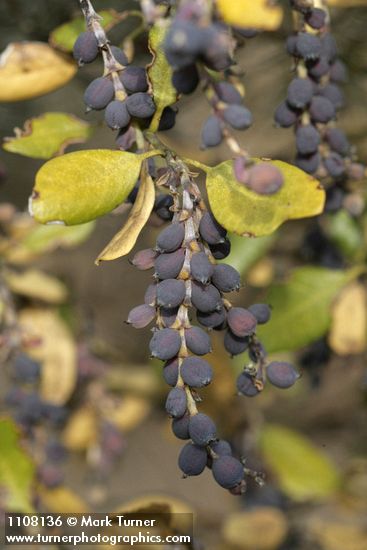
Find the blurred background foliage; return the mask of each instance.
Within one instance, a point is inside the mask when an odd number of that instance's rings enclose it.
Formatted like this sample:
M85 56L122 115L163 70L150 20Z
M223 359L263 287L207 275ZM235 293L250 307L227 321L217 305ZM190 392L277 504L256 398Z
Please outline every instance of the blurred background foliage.
M366 449L367 404L365 330L365 287L355 279L364 271L367 236L355 231L343 220L321 222L338 226L330 231L337 251L349 270L330 274L330 247L314 257L306 236L318 229L315 219L287 223L272 236L252 241L234 237L230 263L242 271L245 287L235 299L242 306L268 299L276 306L267 337L275 357L292 358L302 370L302 381L286 392L269 387L255 401L234 395L235 374L243 367L244 357L232 361L223 353L219 336L215 334L212 360L217 382L204 392L204 410L211 413L224 437L231 440L237 453L248 457L248 466L266 473L265 487L250 483L247 494L237 500L213 484L209 471L198 478L182 480L176 463L180 445L173 437L163 407L166 389L160 377L161 365L147 360L149 330L136 333L123 323L130 309L141 302L150 274L136 274L126 258L96 268L93 260L118 228L125 213L104 217L81 235L57 227L39 230L27 217L10 215L5 222L11 241L2 245L3 260L14 267L3 274L21 312L20 325L48 338L37 352L44 368L41 382L43 395L67 404L71 412L60 436L69 451L64 482L56 487L45 478L37 482L37 496L45 511L110 511L130 505L135 511L163 499L169 510L191 509L196 515L196 535L206 548L262 550L364 550L367 546L367 464ZM284 96L290 76L290 64L283 45L291 24L288 17L276 33L262 33L237 53L245 72L246 100L254 115L255 125L240 138L255 157L266 156L291 162L295 152L292 131L276 130L271 114ZM367 87L367 8L332 9L332 27L341 55L351 74L344 89L348 103L338 120L364 161L367 157L367 112L365 106ZM87 143L69 148L114 148L114 134L103 126L99 113L84 116L83 91L89 80L98 76L102 66L84 67L66 87L33 100L0 105L1 137L12 136L14 127L22 127L25 120L48 111L63 111L93 122L97 128ZM79 14L75 0L61 2L5 0L0 4L0 48L17 39L47 41L51 30ZM199 92L182 100L175 128L162 138L181 154L212 165L228 157L225 148L205 153L199 150L198 120L204 120L209 109ZM1 168L6 175L0 189L0 200L13 203L19 210L25 210L36 172L43 161L0 152ZM18 500L8 501L5 490L5 507L31 509L32 501L27 497L33 466L17 447L17 436L10 420L1 420L0 436L11 450L0 457L0 471L12 463L23 473L15 488ZM138 249L153 246L159 223L154 218L139 238ZM113 27L111 37L120 40L131 32L133 19ZM143 34L136 41L136 61L141 64L149 59ZM12 385L11 367L5 365L1 373L3 393ZM121 1L95 1L95 7L121 9ZM100 451L107 440L116 453L112 462ZM293 271L291 291L277 290ZM136 2L125 2L123 8L136 8ZM37 438L49 437L49 433L40 429ZM353 341L342 342L347 329ZM0 481L12 493L4 477L0 472ZM289 325L293 329L289 345L287 335ZM291 326L285 317L291 312Z

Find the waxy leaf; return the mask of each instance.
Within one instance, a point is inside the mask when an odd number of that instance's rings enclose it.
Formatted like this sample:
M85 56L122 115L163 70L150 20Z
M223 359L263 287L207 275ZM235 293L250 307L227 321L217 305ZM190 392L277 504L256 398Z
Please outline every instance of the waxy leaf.
M113 238L104 249L98 257L96 261L97 266L102 261L106 261L113 260L126 255L132 250L141 231L145 225L153 209L155 198L155 190L154 183L145 166L142 168L141 181L136 199L133 206L130 214L124 226Z
M216 3L220 14L225 22L230 25L237 27L270 30L275 30L280 26L283 16L283 12L281 7L273 5L267 0L217 0Z
M272 286L263 301L272 307L272 316L271 323L258 327L258 334L268 352L296 350L320 338L328 331L331 321L331 307L334 300L342 288L359 275L364 269L357 267L347 271L341 270L334 270L318 267L307 267L294 270L288 282Z
M238 182L233 174L233 161L226 161L212 168L206 167L207 174L206 183L210 206L217 221L229 231L240 235L257 237L271 234L286 220L295 219L314 216L322 212L325 199L325 193L317 180L294 166L281 161L269 161L281 171L284 177L284 183L279 191L273 195L259 195ZM257 158L254 162L260 162Z
M38 42L17 42L9 44L5 51L0 55L0 102L9 102L25 100L46 94L63 86L73 77L77 70L76 64L68 58L57 52L46 43Z
M142 160L157 155L160 151L150 151L140 155L126 152L109 150L87 150L70 153L53 159L45 163L37 173L35 185L30 202L30 213L41 223L61 223L67 225L82 224L110 212L124 201L134 186L139 176Z
M265 461L276 476L280 487L284 493L296 501L317 500L322 500L336 493L340 485L340 476L333 463L308 439L299 433L283 426L272 424L266 424L261 433L259 441L260 450Z
M33 508L31 503L32 499L31 489L35 473L34 465L24 450L20 445L20 433L15 423L8 418L2 417L0 420L0 439L1 443L0 462L0 488L3 495L7 511L26 513L32 512Z
M156 24L151 29L149 35L149 48L153 56L153 59L147 70L152 91L154 95L154 100L156 107L156 111L154 115L150 126L150 130L155 133L158 129L160 120L164 109L177 101L177 92L172 83L172 76L173 72L171 67L168 62L164 53L164 42L167 29Z
M51 33L49 37L49 40L52 46L67 52L72 52L74 44L79 35L86 30L86 26L84 17L80 16L55 28ZM120 22L121 18L120 14L111 8L110 10L101 10L98 14L102 17L101 24L106 31L107 31L115 25Z
M49 112L35 118L30 119L25 122L23 130L15 128L15 137L6 138L3 147L6 151L33 158L48 159L56 155L62 154L68 145L78 143L83 143L91 136L93 129L90 124L70 114L58 112Z

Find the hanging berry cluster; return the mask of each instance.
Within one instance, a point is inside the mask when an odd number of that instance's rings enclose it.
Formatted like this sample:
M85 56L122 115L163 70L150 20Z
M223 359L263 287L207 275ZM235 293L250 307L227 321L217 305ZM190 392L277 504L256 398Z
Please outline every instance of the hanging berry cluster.
M288 87L286 100L279 105L275 112L275 122L280 126L286 128L294 126L295 131L297 154L295 162L298 167L321 180L327 184L327 210L336 210L342 206L348 187L348 182L352 180L360 180L364 177L365 167L356 161L356 155L344 132L336 126L337 113L344 103L344 98L339 86L347 80L346 66L338 58L337 45L330 31L329 16L325 3L306 0L291 0L295 24L295 32L287 38L287 52L293 57L297 74Z

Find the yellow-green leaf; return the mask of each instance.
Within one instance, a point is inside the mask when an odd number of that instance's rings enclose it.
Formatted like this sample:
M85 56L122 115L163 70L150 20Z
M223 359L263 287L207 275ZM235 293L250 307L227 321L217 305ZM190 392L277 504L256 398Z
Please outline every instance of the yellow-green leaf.
M155 190L154 183L145 166L142 168L141 181L136 199L130 214L125 224L122 228L113 238L99 255L96 261L97 266L102 261L110 261L126 255L132 250L141 231L145 225L153 209L155 198Z
M15 137L6 138L3 147L6 151L33 158L48 159L56 155L62 154L68 145L78 143L83 143L91 136L93 129L90 124L70 114L58 112L50 112L37 117L30 119L25 122L23 130L15 128Z
M8 270L4 273L4 277L10 289L13 293L28 297L28 298L40 300L53 304L59 304L65 301L68 294L66 286L56 278L36 269L30 269L20 273L12 270Z
M58 225L40 225L30 218L32 222L23 236L18 240L10 242L8 248L4 254L9 263L21 264L27 262L36 258L40 255L54 250L59 247L68 248L80 245L83 242L89 237L95 226L95 221L70 227Z
M338 490L340 483L339 474L335 466L328 457L321 452L309 439L297 432L283 426L272 424L266 424L260 434L259 441L260 450L265 461L276 477L281 488L288 496L297 501L322 500L331 496Z
M17 42L9 44L5 51L0 55L0 102L9 102L25 100L46 94L63 86L73 77L77 70L77 65L68 58L52 49L47 43L37 42Z
M149 129L154 132L158 130L160 119L165 108L173 104L177 101L177 92L172 84L172 76L173 72L171 67L168 62L164 53L164 42L167 30L166 28L161 26L157 23L151 29L149 35L149 48L153 56L153 59L147 70L150 83L154 96L154 100L156 107L156 111L154 115Z
M81 224L101 216L111 211L125 200L137 181L140 171L142 160L160 153L156 151L151 151L140 155L126 152L109 150L86 150L71 153L52 159L44 164L36 175L36 182L30 202L30 213L41 223L61 223L67 225Z
M341 270L334 270L318 267L306 267L294 270L287 282L270 287L264 301L272 306L272 318L270 323L259 327L258 334L268 352L296 350L322 337L328 331L331 321L331 305L341 289L360 274L362 269L358 267L347 271Z
M0 485L2 494L5 496L6 509L9 511L27 513L32 512L33 508L31 502L32 497L31 490L35 473L34 465L24 450L20 445L19 439L20 439L18 430L14 422L8 418L2 417L0 420L0 439L1 443L0 462Z
M55 28L51 33L49 37L50 44L55 47L67 52L71 52L75 42L79 35L86 30L85 20L84 17L80 16ZM100 10L99 15L103 18L101 24L106 31L107 31L115 25L121 20L120 14L111 8L110 10Z
M262 29L265 30L276 30L280 25L282 20L283 14L282 8L278 5L274 5L267 0L216 0L218 10L224 21L230 25L237 27Z
M284 177L284 183L280 190L273 195L259 195L237 181L233 172L233 161L226 161L214 167L206 167L207 175L206 183L210 205L216 220L229 231L240 235L257 237L271 234L286 220L295 219L314 216L322 212L325 199L325 193L317 180L296 167L281 161L269 161L281 171ZM257 158L254 162L260 162Z

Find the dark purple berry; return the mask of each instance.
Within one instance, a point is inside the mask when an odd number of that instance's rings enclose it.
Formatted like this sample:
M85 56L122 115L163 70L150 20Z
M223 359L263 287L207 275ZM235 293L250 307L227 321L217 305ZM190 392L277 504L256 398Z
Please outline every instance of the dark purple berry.
M171 253L160 254L156 259L154 263L155 272L155 276L159 279L163 280L166 279L173 279L177 277L181 270L184 262L185 256L185 250L181 248Z
M329 62L326 57L321 56L318 60L310 62L307 63L307 67L308 75L313 77L315 79L320 79L320 78L328 73L330 68Z
M178 223L174 223L167 227L158 235L156 248L161 252L172 252L178 249L181 245L183 241L185 234L185 229L183 224Z
M295 161L296 166L302 170L310 174L312 174L316 172L319 166L321 159L321 158L318 152L314 154L304 156L300 155L297 155Z
M235 356L240 354L247 350L249 345L249 341L247 337L239 337L235 335L229 330L227 330L224 337L224 346L226 350L231 356Z
M227 489L230 489L240 484L244 477L244 471L243 466L240 461L233 457L228 455L223 455L213 460L212 469L213 476L216 482L221 486Z
M201 51L204 40L203 34L201 29L193 23L189 21L179 20L176 19L169 30L167 34L164 47L166 56L168 61L174 68L179 69L193 64L194 61Z
M222 326L226 320L226 312L224 308L208 313L204 313L200 311L197 311L197 319L199 323L203 326L207 328L214 328Z
M167 131L171 129L175 126L177 111L178 113L178 109L167 106L163 111L159 122L158 131Z
M221 101L230 105L234 104L237 105L241 105L243 100L241 93L237 89L237 88L230 83L225 81L221 81L214 85L214 89L218 96Z
M192 64L177 70L173 74L172 78L172 82L178 93L186 94L190 94L194 92L197 87L199 83L199 74L196 65Z
M245 396L250 397L254 397L260 393L256 386L255 386L253 378L248 374L246 372L242 372L238 377L236 383L237 389L239 393Z
M186 413L183 417L179 418L174 418L172 421L172 430L175 436L181 440L185 440L190 439L189 431L189 427L190 415Z
M184 416L187 406L187 398L185 389L180 387L176 387L171 390L168 395L165 406L167 412L171 417L178 418Z
M230 254L231 248L231 243L229 239L225 238L224 242L218 243L219 244L210 245L210 250L213 256L216 260L222 260L226 258Z
M258 324L266 324L270 319L271 315L271 311L270 307L266 304L258 303L260 304L254 304L249 307L248 310L256 317Z
M322 47L320 39L315 35L310 33L304 32L300 32L297 36L296 43L295 47L298 55L306 60L318 59L321 55Z
M324 160L324 166L331 177L336 178L340 178L345 174L346 168L345 162L343 158L337 153L331 152Z
M160 315L162 320L165 327L171 327L174 323L176 320L179 307L173 308L162 308L161 306L160 311Z
M178 360L179 359L175 358L165 364L163 370L163 375L165 382L169 385L173 387L177 385L179 371L178 366Z
M310 115L313 122L320 123L326 123L335 118L335 108L331 101L328 98L320 96L314 96L311 102L309 110Z
M277 108L274 114L274 120L278 126L286 128L290 127L296 123L298 116L297 110L292 109L284 100Z
M116 46L112 45L110 48L113 55L118 63L123 66L127 66L129 62L127 57L123 50L120 48ZM144 90L138 90L141 91L146 91Z
M214 285L203 285L194 281L193 280L191 287L191 299L192 305L200 311L204 313L208 313L221 308L222 301L220 293Z
M213 274L214 270L214 265L210 262L208 257L205 252L199 252L192 255L190 263L190 270L192 278L198 282L203 284L207 284Z
M155 357L161 360L166 361L171 359L175 357L178 353L180 349L181 345L181 339L179 334L176 330L168 328L164 328L155 332L149 344L150 349L152 357Z
M157 284L157 304L166 308L174 308L180 305L184 301L186 292L186 288L184 280L170 279L166 279Z
M327 99L334 105L335 109L341 108L344 104L344 98L343 94L340 89L336 84L331 83L319 88L319 94Z
M183 363L182 363L180 372L183 380L188 386L195 388L199 388L207 386L212 380L213 376L213 372L211 367L209 363L203 359L196 357L192 356L184 359Z
M312 8L310 11L306 12L305 16L305 20L309 26L313 28L314 29L318 30L325 26L326 18L326 13L323 9L317 8Z
M74 45L73 50L73 56L80 66L81 65L93 62L96 58L99 52L98 45L98 41L93 31L87 31L80 34L77 39Z
M239 105L229 105L223 112L223 117L226 122L235 129L240 130L244 130L250 127L252 123L252 115L250 111L246 107Z
M146 92L148 89L148 83L147 78L146 71L143 67L129 66L120 73L120 79L124 87L129 94L134 94L140 92Z
M213 215L209 212L205 212L200 221L199 230L201 237L210 245L216 245L224 242L227 232L216 220Z
M200 446L205 446L216 439L216 427L212 419L206 415L202 413L198 413L190 418L189 427L189 431L190 437L194 443Z
M144 300L145 304L152 306L156 305L156 304L157 284L150 284L147 289L145 293Z
M257 323L256 317L248 310L240 307L232 307L229 311L227 317L228 324L231 330L235 335L239 337L243 337L247 336L251 334L255 331Z
M212 283L222 292L230 292L234 290L239 290L241 283L240 275L238 271L230 265L226 264L219 264L215 266L214 271L212 278Z
M88 86L85 91L84 96L84 101L87 106L92 109L99 110L104 109L112 100L114 96L114 87L112 81L107 77L99 77L92 81Z
M126 107L126 102L122 101L115 100L110 102L107 106L105 113L105 120L108 126L112 129L117 129L126 127L129 123L131 119Z
M248 175L248 180L246 184L251 190L258 194L265 195L272 195L279 191L284 182L284 178L282 172L275 166L266 162L261 162L249 168Z
M278 362L274 361L269 364L266 370L266 376L270 383L279 388L285 389L293 386L299 377L299 375L292 365L286 362Z
M190 442L185 445L182 449L179 455L178 464L185 476L193 476L200 475L206 467L207 457L207 453L205 448L195 445Z
M320 137L319 133L315 127L311 125L305 125L298 128L296 132L296 145L298 153L302 155L308 155L317 152L320 141Z
M156 251L152 249L146 249L136 253L134 257L131 261L131 264L135 267L140 270L148 270L154 266L154 261L157 255Z
M290 106L298 109L302 109L306 107L311 101L314 92L314 88L312 83L309 79L303 78L296 78L291 81L288 87L287 94L287 100Z
M350 145L348 141L344 132L338 128L328 128L325 134L325 137L330 147L334 152L338 153L343 156L348 155L350 149Z
M138 92L127 97L126 102L126 106L128 111L130 115L139 118L147 118L151 117L154 113L156 109L154 102L151 96L148 93Z
M221 144L223 138L222 129L222 123L220 119L215 115L211 115L205 122L202 129L201 134L201 142L204 149L206 148L215 147Z
M205 355L211 352L211 343L209 335L205 331L199 327L194 326L185 330L185 336L187 348L195 355Z

